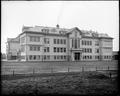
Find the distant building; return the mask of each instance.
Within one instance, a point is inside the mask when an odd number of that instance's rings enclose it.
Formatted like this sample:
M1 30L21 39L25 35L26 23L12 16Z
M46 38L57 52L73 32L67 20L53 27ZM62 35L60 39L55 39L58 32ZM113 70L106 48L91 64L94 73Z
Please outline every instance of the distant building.
M118 56L118 51L113 51L113 60L118 60L119 59Z
M15 38L8 38L6 44L6 49L7 59L10 60L18 59L18 57L20 53L19 50L20 52L20 43L19 36Z
M5 53L1 53L1 59L6 59L6 54Z
M42 26L28 27L24 26L22 30L22 32L17 38L13 39L12 44L10 39L9 41L8 39L8 45L6 46L9 46L7 50L10 50L6 53L9 55L10 53L10 56L17 56L17 52L18 54L20 51L21 60L24 61L84 61L103 60L112 60L113 40L113 38L108 36L107 34L99 34L96 32L91 31L81 30L76 27L70 29L62 28L58 25L55 27L46 27ZM13 43L14 39L16 43ZM15 40L17 39L18 41Z

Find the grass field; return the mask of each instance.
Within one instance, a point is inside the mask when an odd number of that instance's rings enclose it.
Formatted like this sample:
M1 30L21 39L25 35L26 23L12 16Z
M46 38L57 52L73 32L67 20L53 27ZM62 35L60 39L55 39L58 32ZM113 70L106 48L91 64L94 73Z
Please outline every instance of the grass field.
M4 76L4 78L2 81L2 91L3 95L30 95L36 95L47 94L51 95L50 94L54 95L58 94L63 95L61 94L83 95L113 95L117 94L118 91L117 86L117 82L118 82L116 77L110 78L104 74L99 72L93 71L91 72L78 72L60 73L49 73L38 75L32 75L28 77L21 76L21 78L20 78L16 76L12 77L12 79L11 79L7 77L7 80Z
M29 62L25 62L9 61L2 61L2 74L13 74L13 70L15 74L26 74L33 73L33 71L37 73L44 73L59 72L67 72L68 70L73 72L74 71L82 71L83 66L84 67L84 71L95 71L97 67L98 70L107 70L108 68L109 65L109 69L112 70L117 70L117 66L118 62L116 61L90 61L86 62L88 61L74 62L62 62L64 61L58 62L53 61L47 62L48 61L44 62L36 62L38 61L34 62L35 61L31 62L33 61Z

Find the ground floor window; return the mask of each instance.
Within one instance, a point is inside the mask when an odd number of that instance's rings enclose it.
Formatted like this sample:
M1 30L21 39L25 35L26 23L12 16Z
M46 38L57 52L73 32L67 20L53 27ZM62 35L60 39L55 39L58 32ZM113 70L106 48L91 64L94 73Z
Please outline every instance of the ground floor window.
M106 55L105 54L104 59L111 59L112 56Z
M92 59L92 56L90 55L86 55L81 57L84 59Z
M42 56L38 55L29 55L29 60L40 60L40 57Z
M54 55L54 60L64 60L68 57L66 55Z

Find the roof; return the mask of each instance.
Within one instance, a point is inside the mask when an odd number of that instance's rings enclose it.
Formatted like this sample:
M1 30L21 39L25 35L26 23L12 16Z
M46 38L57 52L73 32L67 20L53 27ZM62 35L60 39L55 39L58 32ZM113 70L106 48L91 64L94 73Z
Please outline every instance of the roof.
M82 37L88 38L86 37L97 38L101 38L99 39L105 38L114 39L111 37L107 35L109 34L99 33L91 30L87 31L89 30L81 30L77 27L76 27L69 29L65 28L51 27L38 26L32 27L27 26L23 26L22 30L23 34L25 32L27 32L31 33L29 32L33 33L33 32L37 33L37 32L41 34L47 34L51 35L49 34L60 35L65 36L73 31L73 30L77 30L81 33Z
M19 36L15 38L7 38L7 42L19 43Z

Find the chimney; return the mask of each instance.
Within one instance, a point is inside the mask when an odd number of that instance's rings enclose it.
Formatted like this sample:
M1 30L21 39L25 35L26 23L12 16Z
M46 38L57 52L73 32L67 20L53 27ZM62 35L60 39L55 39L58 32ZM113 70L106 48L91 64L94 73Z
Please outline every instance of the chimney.
M59 25L57 23L56 27L59 28Z

